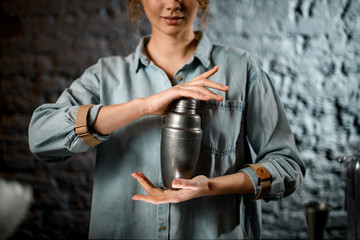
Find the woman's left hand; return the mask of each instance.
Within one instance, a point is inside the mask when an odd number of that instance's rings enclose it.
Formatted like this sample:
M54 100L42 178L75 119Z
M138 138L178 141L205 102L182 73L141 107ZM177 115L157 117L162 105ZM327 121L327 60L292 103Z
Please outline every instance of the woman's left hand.
M133 173L132 176L137 180L147 193L149 195L135 195L131 198L134 200L138 200L148 202L154 204L173 203L177 203L198 197L205 196L209 191L209 179L205 176L202 175L194 177L193 179L175 179L172 183L172 187L179 190L164 190L155 187L147 177L142 173Z

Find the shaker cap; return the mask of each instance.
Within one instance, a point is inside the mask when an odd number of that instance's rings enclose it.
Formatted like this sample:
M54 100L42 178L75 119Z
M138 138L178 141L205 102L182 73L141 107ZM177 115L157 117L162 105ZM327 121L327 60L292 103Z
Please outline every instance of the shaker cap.
M196 113L197 101L196 99L188 98L181 98L176 101L176 106L175 104L174 112L181 113L187 113L194 114Z

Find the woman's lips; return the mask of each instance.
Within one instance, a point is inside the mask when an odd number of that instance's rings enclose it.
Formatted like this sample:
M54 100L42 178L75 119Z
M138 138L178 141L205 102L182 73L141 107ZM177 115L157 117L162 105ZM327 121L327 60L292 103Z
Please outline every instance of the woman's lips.
M183 20L183 17L163 17L164 21L168 24L171 25L175 25L179 23Z

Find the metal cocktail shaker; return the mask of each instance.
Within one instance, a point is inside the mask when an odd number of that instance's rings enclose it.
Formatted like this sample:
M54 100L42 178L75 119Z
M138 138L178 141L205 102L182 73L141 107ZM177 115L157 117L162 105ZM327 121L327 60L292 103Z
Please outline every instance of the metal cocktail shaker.
M339 163L344 163L346 168L346 191L345 189L346 197L347 223L347 239L360 239L360 157L343 157L337 159Z
M309 240L322 240L323 238L323 234L326 224L329 212L331 211L331 206L325 203L314 202L310 202L305 204L305 210L306 222L308 226L308 232Z
M171 184L174 179L182 178L189 179L193 177L199 154L202 137L201 122L201 118L196 112L197 100L188 98L183 98L175 101L175 105L173 110L167 114L167 118L164 126L162 130L161 147L161 170L163 183L166 188L171 189Z
M360 159L355 157L354 157L346 161L346 193L347 215L347 223L348 233L347 235L348 239L360 239Z

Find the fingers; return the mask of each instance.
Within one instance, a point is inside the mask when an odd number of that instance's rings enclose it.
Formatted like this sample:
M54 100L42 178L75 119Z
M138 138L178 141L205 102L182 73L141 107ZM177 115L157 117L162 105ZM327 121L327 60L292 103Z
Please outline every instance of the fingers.
M154 204L160 204L159 202L154 199L152 198L154 197L143 195L134 195L132 198L132 200L141 201L148 202Z
M219 67L217 64L216 66L208 71L201 74L195 78L193 79L195 80L200 79L204 79L204 78L206 79L210 77L218 71Z
M176 86L178 89L191 90L195 92L189 92L189 97L197 98L201 100L207 100L214 99L220 101L224 99L221 95L215 93L209 90L209 88L214 89L225 92L229 90L229 87L220 83L212 81L208 79L210 77L218 71L219 67L220 66L215 66L215 67L204 73L199 75L189 82L187 83L180 84Z
M223 96L216 94L213 92L201 86L191 85L185 85L181 86L178 86L174 87L178 92L179 95L183 97L196 98L196 99L205 100L215 99L216 100L221 101L225 98Z
M199 188L198 183L192 180L182 179L175 179L174 181L173 179L172 186L174 188L194 190L197 190Z
M208 71L201 74L196 77L189 82L192 83L203 86L204 87L208 87L224 91L226 91L230 88L229 87L213 81L209 80L208 78L215 74L218 71L219 67L218 65Z
M206 189L210 186L208 186L209 181L207 177L203 175L198 175L200 176L197 176L192 179L174 179L172 183L172 187L175 188L185 189L189 190L193 190Z
M157 189L147 177L142 173L132 173L131 175L135 178L148 194L154 194L154 191L160 190L161 189Z
M148 196L144 195L134 195L131 200L138 200L155 204L165 203L166 202L164 198L160 196L162 196L163 192L162 190L155 187L152 183L143 173L139 172L135 172L131 174L139 183L143 188L149 195ZM169 199L166 200L169 201Z
M227 91L229 90L229 87L225 85L223 85L219 83L206 79L202 79L200 80L196 80L198 81L194 83L197 85L201 85L199 86L215 89L226 92Z
M138 172L138 173L151 187L155 188L155 187L151 181L141 172Z
M178 194L175 194L171 196L167 195L148 196L144 195L134 195L132 198L132 200L142 201L154 204L172 203L178 203L180 200L175 196ZM166 191L170 191L172 190L168 190Z

